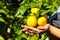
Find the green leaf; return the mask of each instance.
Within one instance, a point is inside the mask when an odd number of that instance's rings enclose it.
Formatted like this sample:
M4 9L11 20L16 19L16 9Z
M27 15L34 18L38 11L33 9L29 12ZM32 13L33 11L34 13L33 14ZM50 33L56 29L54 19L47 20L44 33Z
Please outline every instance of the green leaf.
M4 39L0 34L0 40L4 40Z
M36 3L40 5L38 6L41 7L43 3L43 0L40 0Z
M44 40L49 40L49 37L48 37Z
M37 3L36 2L32 2L29 4L30 8L37 6Z
M0 1L0 6L3 6L4 4L4 2Z
M27 36L23 33L22 33L16 37L15 40L22 40L22 38L27 39Z
M17 40L21 40L21 36L23 35L19 35L14 39Z
M22 31L20 34L16 36L15 40L21 40L22 36Z
M45 0L47 4L47 2L50 0Z
M18 15L17 18L23 18L23 16L22 15Z
M26 7L22 6L18 8L15 16L16 17L19 15L23 15L27 9Z
M6 14L8 12L4 11L6 10L0 9L0 13L5 13Z
M22 36L23 38L27 38L27 35L23 33Z
M31 36L30 36L29 40L38 40L39 36L40 35L35 34Z
M47 38L47 34L45 33L44 32L41 36L41 40L45 40Z
M30 36L29 37L28 35L27 40L30 40Z
M2 18L0 18L0 22L4 22L6 21Z
M22 33L22 30L18 30L17 28L17 31L15 33L19 35Z
M47 6L46 8L51 8L53 6L49 5L51 6Z
M41 11L40 15L44 15L52 10L42 10L42 13Z
M51 11L54 12L55 11L54 6L52 6Z
M44 6L48 6L48 4L46 3L44 3Z

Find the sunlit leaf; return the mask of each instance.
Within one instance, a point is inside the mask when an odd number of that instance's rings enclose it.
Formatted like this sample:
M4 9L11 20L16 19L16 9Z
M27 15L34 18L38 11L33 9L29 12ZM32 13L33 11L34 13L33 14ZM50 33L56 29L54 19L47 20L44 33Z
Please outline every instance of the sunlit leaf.
M4 11L6 10L0 9L0 13L5 13L6 14L8 12Z
M41 40L45 40L47 38L47 34L45 33L44 32L41 36Z
M2 18L0 18L0 22L4 22L6 21Z
M44 15L49 12L52 10L49 10L45 11L47 10L42 10L41 14L39 15Z
M0 40L4 40L4 39L0 34Z
M7 31L9 34L11 32L11 28L8 28Z

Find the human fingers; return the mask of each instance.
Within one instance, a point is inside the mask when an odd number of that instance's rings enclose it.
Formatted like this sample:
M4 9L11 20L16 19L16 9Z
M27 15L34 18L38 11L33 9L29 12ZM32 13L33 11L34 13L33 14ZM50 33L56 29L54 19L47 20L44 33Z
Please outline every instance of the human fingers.
M37 34L43 32L43 30L38 30L33 33Z
M34 31L38 30L38 29L31 27L24 25L20 25L24 28L26 28L30 30L36 30Z
M46 27L38 26L37 29L42 30L46 29L44 28Z
M34 30L29 30L28 29L29 33L34 33Z
M31 30L27 30L29 31L25 31L25 34L34 35L34 32Z
M25 34L29 34L29 32L27 31L25 31Z
M23 30L25 33L30 35L31 32L31 35L36 34L43 32L43 30L36 30L38 29L31 30L27 30L25 27Z
M23 25L21 26L25 28L22 30L26 32L26 29L29 29L27 31L30 33L39 33L43 30L39 30L35 28L26 26L27 25Z
M24 28L23 31L28 31L28 29L26 28Z
M29 32L28 33L30 34L31 32L32 34L39 33L41 31L37 29L33 29L35 30L28 30L26 31L25 29L25 33Z
M28 26L25 25L21 25L22 28L26 28Z
M34 28L29 26L23 25L21 25L22 28L26 28L32 30Z
M26 28L25 28L22 30L26 33L34 33L34 30L30 30Z

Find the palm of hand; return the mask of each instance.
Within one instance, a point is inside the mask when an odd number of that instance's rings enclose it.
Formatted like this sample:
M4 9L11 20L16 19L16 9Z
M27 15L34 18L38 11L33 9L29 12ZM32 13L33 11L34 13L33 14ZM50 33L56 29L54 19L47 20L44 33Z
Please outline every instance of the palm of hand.
M24 32L28 34L28 33L35 34L43 32L47 30L48 30L49 26L49 24L46 24L46 25L42 27L43 26L38 26L37 28L29 27L25 25L21 25L21 27L22 27Z

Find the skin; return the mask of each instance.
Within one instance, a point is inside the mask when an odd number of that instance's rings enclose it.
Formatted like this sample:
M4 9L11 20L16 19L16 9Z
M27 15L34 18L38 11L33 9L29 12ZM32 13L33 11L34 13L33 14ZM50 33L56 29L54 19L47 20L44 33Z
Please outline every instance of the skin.
M21 27L22 27L24 32L27 34L31 33L33 36L33 34L37 34L48 30L49 32L50 30L50 33L59 38L60 38L60 29L57 28L49 24L46 24L44 27L40 26L36 27L38 28L29 27L25 25L21 25Z
M50 30L51 34L55 35L56 37L60 38L60 29L57 28L51 25L50 24L49 32Z

